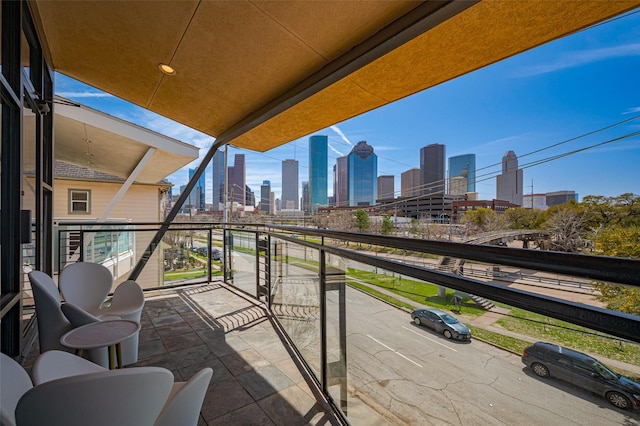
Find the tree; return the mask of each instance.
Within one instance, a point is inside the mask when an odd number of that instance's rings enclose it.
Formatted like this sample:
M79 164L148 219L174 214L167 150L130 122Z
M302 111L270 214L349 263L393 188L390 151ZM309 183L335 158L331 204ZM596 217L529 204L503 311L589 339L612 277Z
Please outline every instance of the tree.
M391 234L394 230L394 223L389 214L384 214L382 217L382 224L380 233L383 235L387 235Z
M600 230L597 235L595 243L596 253L604 255L640 259L640 226L634 226L632 227L612 227ZM601 294L596 298L605 303L608 309L614 310L635 315L640 315L640 289L620 285L601 282L594 282L594 286Z
M467 211L461 219L461 223L466 224L470 229L470 233L479 232L483 232L500 230L506 227L504 220L499 217L494 210L487 208L479 208L477 209Z
M507 226L511 229L537 229L540 227L543 215L542 214L542 210L536 209L529 209L519 207L515 208L508 208L503 214Z
M411 219L411 220L409 232L414 238L422 236L423 231L422 226L422 225L418 219L414 218Z
M357 229L361 232L366 232L370 227L370 220L368 215L365 210L360 209L356 210L353 214L356 220L356 225Z
M587 238L587 230L585 226L586 221L584 212L580 212L579 210L565 206L555 210L549 217L544 227L545 231L551 235L551 249L556 251L573 252L581 251L590 245L590 241Z

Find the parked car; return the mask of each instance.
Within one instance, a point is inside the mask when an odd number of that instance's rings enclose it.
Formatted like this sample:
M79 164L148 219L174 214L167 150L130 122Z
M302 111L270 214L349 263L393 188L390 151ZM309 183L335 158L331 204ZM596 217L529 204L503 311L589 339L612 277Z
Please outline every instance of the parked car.
M612 371L596 359L583 353L554 344L541 342L537 342L524 350L522 356L522 362L540 377L552 377L566 381L603 397L616 407L623 409L629 409L640 405L640 384L626 377Z
M443 311L436 309L427 308L427 309L414 309L411 316L416 325L424 325L442 334L448 339L467 340L471 340L471 331L466 325L460 322L454 317Z
M220 261L222 257L220 250L214 248L213 250L212 248L211 256L212 260Z

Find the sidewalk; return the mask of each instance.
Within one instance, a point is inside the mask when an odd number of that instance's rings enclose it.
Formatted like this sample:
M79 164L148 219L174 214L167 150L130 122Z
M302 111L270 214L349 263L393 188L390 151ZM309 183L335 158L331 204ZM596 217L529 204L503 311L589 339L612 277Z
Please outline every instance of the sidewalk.
M508 309L496 306L468 323L473 326L485 329L490 331L533 343L540 340L535 338L510 331L498 326L494 325L497 321L510 312ZM596 358L606 365L638 375L640 375L640 366L626 363L616 360L605 358L599 355L593 355L587 354ZM360 280L354 280L359 283L367 286L377 291L419 308L430 308L430 306L424 305L390 291L370 284Z

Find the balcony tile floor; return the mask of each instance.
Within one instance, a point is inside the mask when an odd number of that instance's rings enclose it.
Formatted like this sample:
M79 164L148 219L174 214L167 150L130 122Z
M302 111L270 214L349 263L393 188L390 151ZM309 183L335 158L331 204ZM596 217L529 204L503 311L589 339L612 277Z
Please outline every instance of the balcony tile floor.
M172 371L177 381L186 380L203 367L212 367L213 376L202 407L199 425L321 425L338 424L335 415L309 385L298 366L298 362L278 333L263 307L220 283L209 284L163 291L147 296L141 322L138 366L160 366Z
M201 411L200 425L322 425L336 423L332 413L322 401L318 402L298 366L263 308L220 283L205 285L167 291L147 298L141 321L142 326L139 348L139 361L136 366L152 365L165 367L173 372L177 380L185 380L203 367L210 367L215 371Z

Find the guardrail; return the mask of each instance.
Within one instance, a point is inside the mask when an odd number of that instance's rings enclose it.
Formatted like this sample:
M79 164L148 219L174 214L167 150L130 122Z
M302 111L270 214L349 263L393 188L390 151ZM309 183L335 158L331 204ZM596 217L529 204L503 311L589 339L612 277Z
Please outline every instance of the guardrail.
M347 301L346 276L347 263L370 267L372 276L378 276L378 270L409 278L424 283L431 283L560 320L627 341L640 343L640 317L520 290L490 281L498 279L538 281L542 284L587 287L588 280L602 280L640 287L640 261L636 260L476 245L294 227L244 224L196 223L171 224L156 254L158 262L164 262L176 247L181 250L195 238L206 248L209 255L204 263L206 272L183 283L208 282L212 280L211 248L217 245L222 245L221 279L255 299L264 302L286 334L293 348L304 361L321 388L338 409L346 415L349 396L348 370L354 361L347 354L358 349L347 333L347 326L362 321L362 317L350 317ZM391 259L378 255L339 246L344 242L364 244L369 247L392 248L466 260L463 276L436 269L430 263L420 264L402 259ZM146 238L152 238L160 224L127 224L122 230L135 233L139 250L133 255L140 256L147 246ZM538 275L512 273L503 268L516 268L536 271ZM148 289L164 288L167 282L162 275ZM148 261L145 270L155 271L162 270ZM499 265L499 270L468 261ZM550 273L576 278L550 278ZM118 227L111 223L109 232L118 232ZM81 234L101 231L82 229ZM355 368L362 370L370 367L362 365Z

